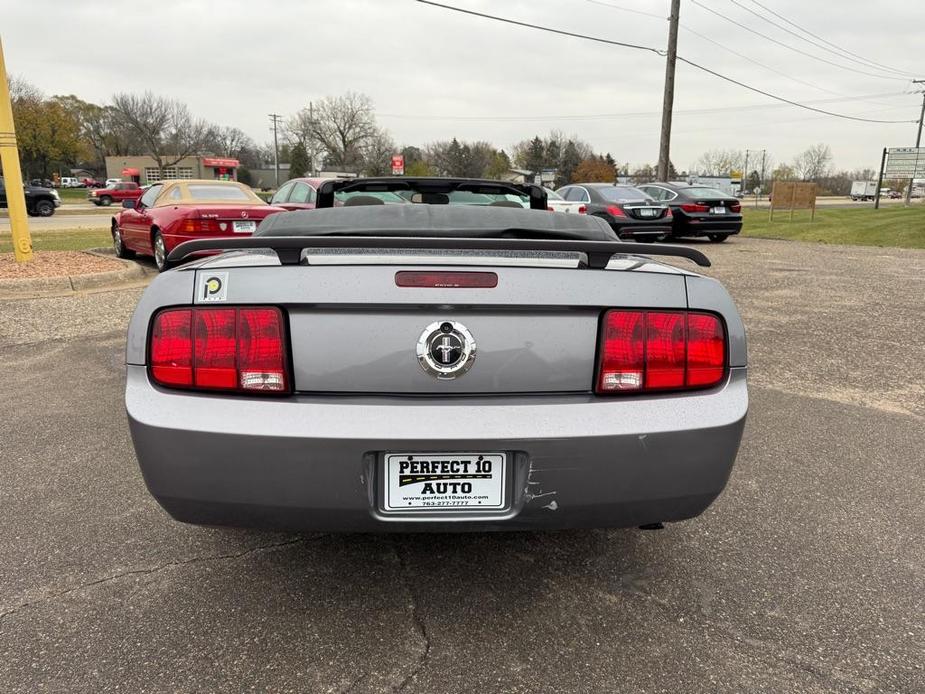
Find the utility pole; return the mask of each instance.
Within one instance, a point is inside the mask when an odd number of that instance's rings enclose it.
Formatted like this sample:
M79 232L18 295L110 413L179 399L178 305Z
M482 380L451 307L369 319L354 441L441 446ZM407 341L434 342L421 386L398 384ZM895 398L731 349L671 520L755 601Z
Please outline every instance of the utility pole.
M766 149L762 149L761 152L762 152L761 165L759 176L759 186L762 190L764 189L765 173ZM756 188L755 195L755 207L757 208L758 204L758 200L759 194Z
M746 148L744 163L742 172L740 172L740 185L739 192L744 194L745 188L745 184L747 179L749 150Z
M657 176L659 181L667 182L669 177L670 151L670 144L673 104L675 71L677 55L677 42L679 22L680 0L671 0L671 7L669 21L669 32L664 89L663 107L659 155Z
M916 148L920 148L923 126L923 120L925 120L925 88L922 92L923 100L922 107L919 120L916 141ZM914 178L915 177L909 179L905 193L904 205L909 205L911 201L911 194L914 183ZM925 80L913 80L913 84L925 84ZM918 169L918 158L916 158L916 164L915 169ZM914 169L913 176L914 176L915 170Z
M276 187L278 190L280 183L279 153L278 138L278 124L282 121L282 117L278 114L272 113L269 115L272 124L274 137L274 162Z
M5 191L8 205L13 249L16 261L22 263L31 261L33 257L32 245L26 217L25 197L12 112L11 100L3 56L2 43L0 43L0 166L3 170Z
M312 133L313 125L313 103L309 101L309 146L310 168L309 174L315 177L315 139Z

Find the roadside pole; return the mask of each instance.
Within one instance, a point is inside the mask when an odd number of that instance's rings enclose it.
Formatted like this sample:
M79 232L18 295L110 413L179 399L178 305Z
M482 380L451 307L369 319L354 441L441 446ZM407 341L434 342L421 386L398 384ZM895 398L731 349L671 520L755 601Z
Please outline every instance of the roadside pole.
M657 175L659 181L667 182L669 177L670 145L676 61L677 55L677 41L679 22L680 0L672 0L669 21L669 35L666 64L661 132Z
M920 113L920 117L918 123L918 128L915 148L920 148L923 126L923 120L925 120L925 89L922 93L923 99L922 108ZM914 182L914 178L910 178L907 185L905 193L904 204L908 206L911 202L911 193ZM913 83L920 84L925 84L925 80L913 80ZM916 159L916 164L919 162Z
M271 113L269 116L272 122L274 138L274 157L275 179L276 188L278 189L280 185L279 153L278 140L278 124L281 119L279 114Z
M883 180L885 164L887 156L887 148L883 148L881 163L875 196L875 200L874 209L879 209L880 203L880 192Z
M21 263L31 261L33 257L32 243L28 227L24 191L15 133L10 96L1 41L0 44L0 163L2 167L12 235L12 243L16 261Z

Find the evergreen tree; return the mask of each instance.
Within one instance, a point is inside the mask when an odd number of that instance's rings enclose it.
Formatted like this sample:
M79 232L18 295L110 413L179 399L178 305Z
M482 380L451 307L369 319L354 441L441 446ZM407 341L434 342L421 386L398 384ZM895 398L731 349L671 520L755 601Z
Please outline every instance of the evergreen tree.
M290 163L289 178L299 178L311 173L311 163L306 148L301 142L297 142L292 148L290 152Z

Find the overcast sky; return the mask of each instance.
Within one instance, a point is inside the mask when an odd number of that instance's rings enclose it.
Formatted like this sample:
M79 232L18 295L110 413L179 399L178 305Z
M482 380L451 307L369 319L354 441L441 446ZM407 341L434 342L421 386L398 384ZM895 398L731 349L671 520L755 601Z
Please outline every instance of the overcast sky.
M519 140L554 129L575 134L621 162L654 163L657 158L665 59L652 53L598 44L468 16L405 0L195 0L142 3L57 2L40 7L20 0L0 0L0 28L8 70L49 94L71 94L102 104L116 91L152 91L186 101L195 113L217 123L238 126L260 142L269 140L267 113L292 114L313 100L353 89L374 99L379 121L400 144L421 144L451 137L486 140L506 149ZM750 0L682 0L679 54L750 85L828 110L877 119L915 121L922 101L904 75L863 64L807 44L749 13L747 7L793 29ZM765 149L778 161L787 161L812 143L829 143L838 168L878 167L881 146L912 146L917 125L858 123L813 113L773 101L679 63L671 159L679 169L688 168L704 150L715 148ZM873 63L925 77L925 1L888 4L867 0L758 0L784 18ZM594 36L660 48L667 44L668 0L443 0L446 4ZM784 43L849 69L814 60L729 23L706 7ZM608 7L605 3L657 15L653 17Z

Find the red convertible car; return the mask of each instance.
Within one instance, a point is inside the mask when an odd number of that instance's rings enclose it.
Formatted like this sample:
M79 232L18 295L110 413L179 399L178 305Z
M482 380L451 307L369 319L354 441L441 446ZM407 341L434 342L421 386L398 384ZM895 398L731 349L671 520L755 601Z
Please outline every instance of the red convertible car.
M115 252L121 258L133 257L136 253L153 257L158 270L164 270L168 253L182 242L195 239L246 236L252 235L261 220L272 214L284 211L282 207L268 205L247 186L233 181L203 180L173 180L151 184L138 200L124 200L122 211L113 217L111 230Z

